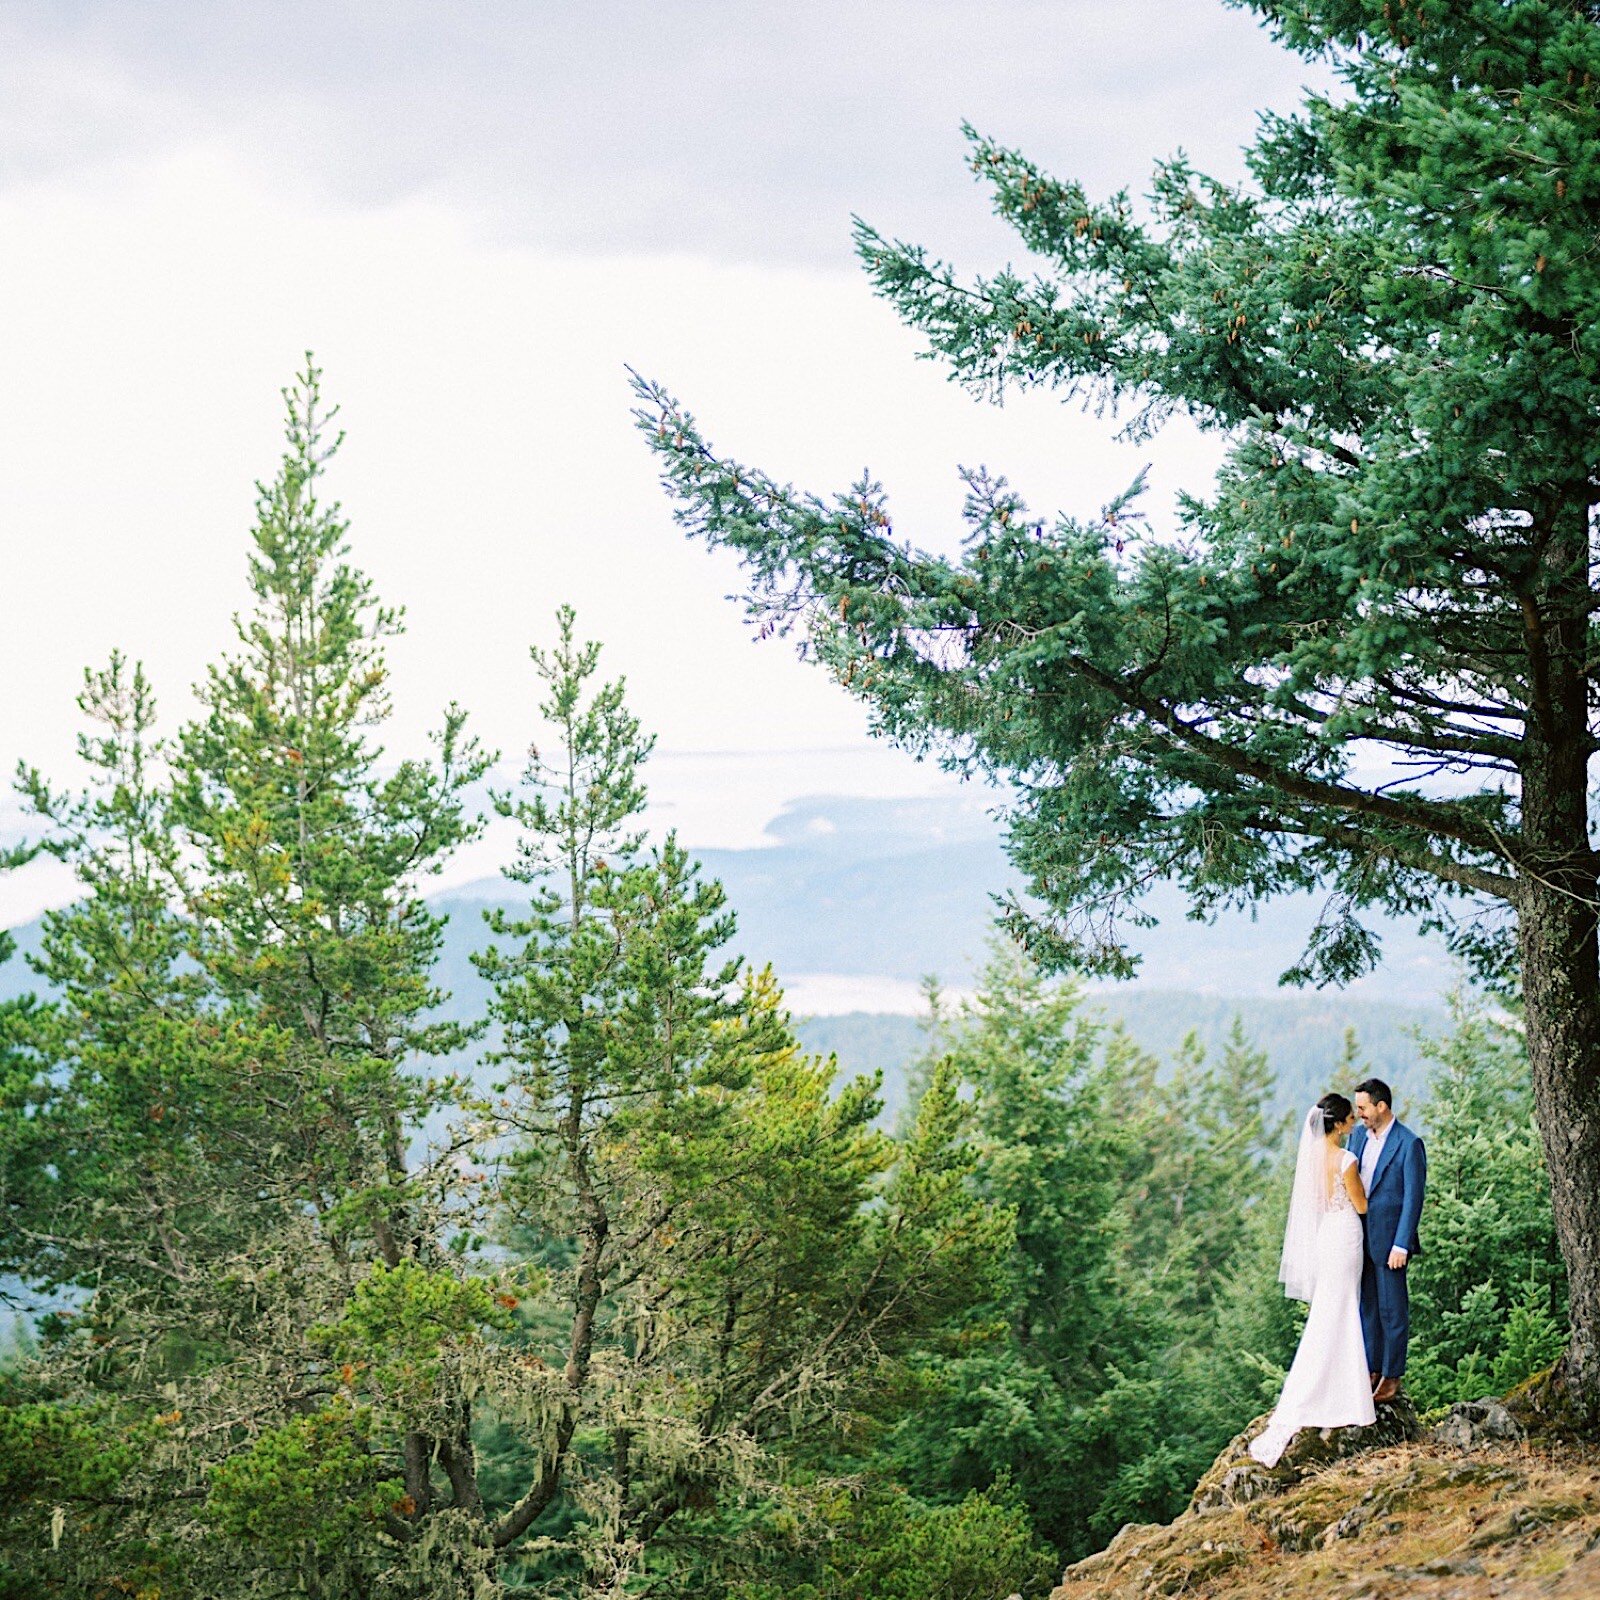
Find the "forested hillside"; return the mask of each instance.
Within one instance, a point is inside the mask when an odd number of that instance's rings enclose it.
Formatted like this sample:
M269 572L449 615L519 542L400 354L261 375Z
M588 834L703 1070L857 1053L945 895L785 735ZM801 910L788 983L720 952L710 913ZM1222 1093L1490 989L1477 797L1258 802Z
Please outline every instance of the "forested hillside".
M1136 982L1092 992L1088 1003L1112 1022L1121 1022L1140 1046L1165 1061L1177 1056L1191 1032L1208 1052L1217 1050L1236 1018L1267 1056L1272 1072L1272 1104L1278 1109L1302 1106L1322 1092L1341 1068L1350 1033L1360 1061L1404 1090L1418 1083L1423 1061L1416 1035L1439 1030L1446 1016L1442 1003L1428 1006L1324 992L1285 990L1275 995L1210 993L1158 989ZM837 1054L844 1075L877 1070L883 1073L887 1114L894 1115L906 1104L906 1068L927 1037L921 1018L899 1012L796 1016L796 1033L808 1050ZM492 882L434 897L430 904L445 918L437 975L446 996L440 1014L459 1019L480 1010L486 989L471 959L490 939L484 915L493 907L507 908L504 884ZM902 952L916 937L871 939L866 930L855 953L835 948L826 953L859 961L861 976L921 977L909 960L873 967L879 952ZM15 930L18 959L0 966L0 1000L41 987L24 958L39 949L42 926L36 921ZM880 881L878 906L894 919L891 926L926 932L933 910L922 900L891 896ZM807 927L821 912L803 879L785 888L779 927ZM752 921L734 889L723 880L740 926L740 947L767 951L744 931ZM788 936L774 937L790 961L816 959L811 945ZM939 856L929 877L947 885L948 858ZM769 955L781 983L792 968L775 954ZM849 923L851 909L835 907L832 922ZM467 1051L452 1063L470 1071L474 1052ZM721 852L740 861L749 891L744 856L765 852ZM719 852L703 852L700 859L708 872ZM1256 957L1264 965L1272 953L1263 946Z
M1086 1009L1124 1027L1137 1046L1169 1064L1182 1055L1191 1036L1203 1052L1213 1055L1222 1048L1235 1022L1268 1059L1271 1081L1268 1101L1275 1112L1303 1109L1335 1082L1350 1081L1352 1061L1392 1082L1407 1108L1419 1101L1426 1070L1424 1041L1446 1027L1447 1011L1336 996L1226 997L1146 989L1136 984L1086 995ZM809 1050L837 1054L846 1073L876 1067L885 1073L884 1096L891 1115L905 1104L905 1069L928 1044L926 1020L898 1014L850 1014L798 1017L795 1030Z

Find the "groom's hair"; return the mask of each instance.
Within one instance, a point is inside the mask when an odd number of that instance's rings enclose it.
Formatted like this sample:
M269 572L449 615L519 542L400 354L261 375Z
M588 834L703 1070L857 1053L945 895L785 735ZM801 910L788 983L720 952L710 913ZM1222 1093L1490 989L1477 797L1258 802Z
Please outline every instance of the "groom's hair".
M1357 1084L1354 1092L1367 1094L1371 1100L1387 1105L1392 1109L1393 1101L1390 1086L1382 1080L1372 1077Z

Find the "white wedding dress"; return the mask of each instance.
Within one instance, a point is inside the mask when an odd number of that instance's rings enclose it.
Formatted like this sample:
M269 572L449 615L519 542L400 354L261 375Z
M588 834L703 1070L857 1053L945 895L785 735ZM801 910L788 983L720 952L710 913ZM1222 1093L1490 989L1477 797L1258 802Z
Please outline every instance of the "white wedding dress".
M1304 1264L1314 1270L1309 1286L1309 1314L1276 1408L1263 1432L1249 1446L1250 1455L1268 1467L1275 1465L1295 1433L1306 1427L1328 1428L1372 1424L1375 1414L1360 1318L1359 1299L1364 1247L1363 1224L1346 1188L1345 1173L1357 1158L1344 1150L1331 1195L1321 1193L1314 1226L1314 1253ZM1295 1221L1291 1223L1291 1249Z

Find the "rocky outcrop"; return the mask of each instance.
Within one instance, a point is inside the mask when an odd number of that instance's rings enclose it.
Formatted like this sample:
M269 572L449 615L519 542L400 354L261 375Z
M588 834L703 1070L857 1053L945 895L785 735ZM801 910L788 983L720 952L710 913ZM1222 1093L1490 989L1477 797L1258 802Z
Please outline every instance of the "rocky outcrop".
M1432 1438L1443 1447L1466 1451L1488 1444L1521 1441L1525 1432L1506 1403L1492 1396L1477 1401L1457 1403L1433 1430Z
M1249 1458L1245 1447L1266 1419L1260 1419L1230 1443L1198 1486L1189 1509L1172 1524L1126 1526L1107 1549L1069 1568L1052 1600L1148 1600L1182 1593L1228 1600L1317 1600L1591 1600L1600 1595L1600 1451L1579 1443L1526 1438L1525 1425L1503 1402L1488 1399L1455 1407L1437 1426L1425 1429L1410 1404L1383 1407L1373 1428L1303 1433L1270 1471Z
M1421 1425L1411 1400L1403 1394L1393 1403L1380 1407L1372 1426L1322 1430L1306 1429L1295 1436L1274 1468L1266 1468L1248 1454L1248 1444L1266 1427L1267 1414L1256 1419L1228 1444L1196 1488L1188 1512L1201 1516L1241 1506L1292 1487L1310 1473L1355 1455L1414 1441L1421 1436Z

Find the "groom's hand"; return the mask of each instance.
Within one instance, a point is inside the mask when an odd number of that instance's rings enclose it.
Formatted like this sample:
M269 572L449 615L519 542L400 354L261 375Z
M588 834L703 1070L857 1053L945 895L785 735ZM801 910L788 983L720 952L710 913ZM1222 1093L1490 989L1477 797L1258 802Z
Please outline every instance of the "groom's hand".
M1408 1252L1404 1249L1397 1246L1390 1250L1387 1264L1390 1269L1397 1270L1403 1269L1406 1265L1408 1260Z

